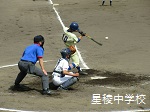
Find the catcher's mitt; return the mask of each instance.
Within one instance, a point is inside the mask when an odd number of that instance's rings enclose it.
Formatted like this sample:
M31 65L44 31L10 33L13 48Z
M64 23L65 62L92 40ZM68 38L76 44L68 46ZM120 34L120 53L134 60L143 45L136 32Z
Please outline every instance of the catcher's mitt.
M69 46L69 48L71 52L71 54L74 54L76 52L76 48L73 46Z

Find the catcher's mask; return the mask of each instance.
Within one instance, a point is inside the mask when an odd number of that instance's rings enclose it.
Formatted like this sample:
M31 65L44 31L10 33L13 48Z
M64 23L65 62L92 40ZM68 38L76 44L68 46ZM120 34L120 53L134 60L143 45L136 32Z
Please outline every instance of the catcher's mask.
M70 59L71 52L69 48L64 48L66 49L62 49L60 52L63 59L64 57L66 60L66 58ZM67 56L68 56L68 57L67 58Z
M45 40L43 36L42 35L38 35L34 37L34 43L37 43L42 42L41 47L43 47Z

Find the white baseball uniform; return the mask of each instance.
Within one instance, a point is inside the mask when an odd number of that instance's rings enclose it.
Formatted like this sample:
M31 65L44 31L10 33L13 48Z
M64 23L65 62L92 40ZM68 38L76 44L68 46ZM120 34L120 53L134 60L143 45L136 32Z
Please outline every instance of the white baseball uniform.
M57 63L52 74L53 75L53 79L52 80L54 84L54 85L59 86L60 85L69 79L73 77L73 76L66 75L62 74L63 69L64 70L68 71L69 65L68 60L64 59L65 58L60 58Z
M64 34L62 40L63 38L64 44L67 46L65 47L74 46L79 42L79 39L76 35L72 33L67 31L67 30L70 28L66 27L62 30L64 30ZM71 59L73 63L77 66L79 66L79 61L80 63L79 58L77 52L75 52L75 53L71 55Z

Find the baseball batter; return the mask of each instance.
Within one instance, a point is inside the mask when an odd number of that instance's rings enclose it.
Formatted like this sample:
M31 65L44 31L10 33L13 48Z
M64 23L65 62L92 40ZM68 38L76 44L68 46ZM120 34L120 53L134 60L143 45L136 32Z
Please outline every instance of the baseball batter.
M67 48L70 48L71 52L71 56L72 64L70 64L69 69L69 70L73 68L77 68L80 73L81 71L79 64L79 58L75 48L75 45L80 42L83 36L85 36L85 32L84 34L83 32L79 30L79 27L77 23L75 22L73 22L71 23L69 28L67 27L66 27L62 30L64 30L64 33L62 39ZM73 33L75 32L79 32L81 35L78 37Z
M61 53L60 51L62 58L59 59L56 65L52 74L53 78L52 80L54 85L60 87L58 88L62 90L63 89L67 90L68 88L69 87L75 83L76 83L78 79L77 78L79 75L79 73L75 73L71 72L68 71L69 65L69 61L71 53L70 49L68 49L70 48L62 49Z
M23 89L22 88L20 85L20 83L24 78L27 74L27 73L32 74L33 74L42 78L43 93L41 94L46 95L50 95L51 93L51 91L49 89L49 78L46 71L44 67L43 61L44 49L43 47L44 43L44 37L40 35L38 35L34 37L34 44L27 46L23 53L23 54L18 64L18 66L20 70L20 71L15 81L14 89L19 90ZM35 65L38 60L39 60L39 62L41 69L40 69L37 67Z
M102 0L102 5L104 5L105 1L106 0ZM110 7L112 4L112 0L110 0Z

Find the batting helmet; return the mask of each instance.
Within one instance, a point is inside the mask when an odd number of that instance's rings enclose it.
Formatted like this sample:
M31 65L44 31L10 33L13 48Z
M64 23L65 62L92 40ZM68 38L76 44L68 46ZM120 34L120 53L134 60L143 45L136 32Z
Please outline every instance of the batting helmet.
M66 49L62 49L60 52L62 56L62 58L66 58L66 56L70 56L71 54L71 52L69 48L64 48Z
M74 22L73 21L70 25L70 29L72 29L74 31L78 30L79 26L78 27L78 23Z

